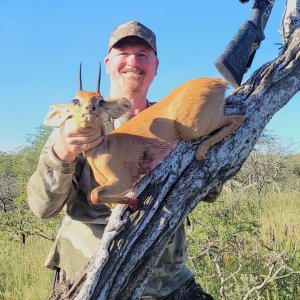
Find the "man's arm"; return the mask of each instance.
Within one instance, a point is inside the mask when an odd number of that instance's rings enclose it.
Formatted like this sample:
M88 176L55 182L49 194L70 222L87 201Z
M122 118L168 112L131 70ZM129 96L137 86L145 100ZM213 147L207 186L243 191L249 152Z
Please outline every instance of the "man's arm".
M220 185L218 186L209 193L202 201L211 203L215 202L220 195L223 187L223 185Z
M81 156L77 156L84 150L88 150L96 146L101 143L102 139L99 133L92 128L83 130L75 126L73 121L70 118L61 128L55 129L49 138L42 151L38 165L36 170L30 178L27 185L27 190L29 206L36 216L43 219L52 217L61 211L65 203L72 200L76 196L78 189L78 182L75 174L80 173L86 160Z
M31 209L37 217L43 219L52 217L59 213L64 205L67 201L69 195L73 194L77 189L77 181L74 175L75 167L77 160L72 162L62 161L56 157L53 151L53 145L56 140L57 133L57 129L55 129L49 138L42 151L40 157L36 170L30 178L27 185L27 192L29 205Z

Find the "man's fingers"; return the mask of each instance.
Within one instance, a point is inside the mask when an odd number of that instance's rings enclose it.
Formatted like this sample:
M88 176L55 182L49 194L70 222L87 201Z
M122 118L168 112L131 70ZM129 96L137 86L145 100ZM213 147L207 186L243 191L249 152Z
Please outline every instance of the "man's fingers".
M66 121L64 124L64 130L66 135L75 136L90 136L100 132L101 134L101 129L96 127L87 127L83 128L79 127L75 120L72 118L71 118L67 120Z
M82 151L87 151L97 146L103 141L103 137L99 137L101 138L97 138L97 139L92 141L89 143L81 144L80 147Z
M57 145L55 151L59 154L56 156L69 159L69 157L76 155L84 151L87 151L97 146L102 142L103 138L101 134L101 130L98 128L88 127L90 128L79 128L75 122L71 118L66 121L63 125L60 130L60 137L61 145L59 150Z
M98 140L99 144L102 140L103 138L100 133L99 135L97 132L97 134L90 136L70 136L66 137L70 145L80 145L93 143L94 141L97 142Z
M89 127L91 128L87 128L81 129L83 128L77 129L79 130L69 132L69 135L74 137L76 136L78 137L83 136L87 137L97 135L101 136L101 130L95 128Z
M83 128L85 129L80 128L74 129L69 127L65 127L64 130L65 136L69 138L79 139L83 138L89 138L94 139L99 138L102 134L101 130L98 130L100 129L89 127L91 128Z

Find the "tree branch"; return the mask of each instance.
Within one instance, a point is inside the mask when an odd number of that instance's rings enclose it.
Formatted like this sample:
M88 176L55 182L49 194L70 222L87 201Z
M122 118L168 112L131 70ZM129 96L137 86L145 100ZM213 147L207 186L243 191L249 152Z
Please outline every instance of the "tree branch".
M284 44L286 44L294 31L296 29L300 27L300 0L287 0L284 13L282 17L281 24L281 28L280 30Z

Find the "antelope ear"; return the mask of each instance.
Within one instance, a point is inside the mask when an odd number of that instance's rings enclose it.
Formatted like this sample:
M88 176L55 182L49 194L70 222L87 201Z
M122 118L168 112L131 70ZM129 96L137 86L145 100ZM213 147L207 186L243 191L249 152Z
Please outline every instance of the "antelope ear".
M67 119L71 117L71 114L69 110L69 104L59 104L55 105L52 105L49 110L47 114L44 119L44 125L56 127L61 127L61 126Z
M128 111L129 111L132 106L131 102L125 98L121 98L117 99L109 99L108 101L104 101L103 106L105 111L111 118L116 119L118 118Z

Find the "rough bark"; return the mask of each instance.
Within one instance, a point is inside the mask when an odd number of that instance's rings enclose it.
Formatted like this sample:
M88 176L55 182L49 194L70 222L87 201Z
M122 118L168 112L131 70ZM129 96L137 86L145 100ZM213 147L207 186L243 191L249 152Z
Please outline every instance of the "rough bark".
M133 194L139 198L142 207L136 212L132 214L123 206L119 206L113 210L111 217L96 255L90 262L79 281L68 295L68 299L139 299L147 281L150 276L162 253L165 245L181 222L209 192L217 186L225 182L237 173L255 145L262 131L275 113L285 105L300 90L300 29L293 29L293 32L278 58L271 62L266 64L254 73L249 80L227 97L226 101L225 114L242 114L246 116L246 121L239 129L210 150L204 161L195 161L194 155L197 145L201 140L192 143L181 142L178 146L164 162L154 170L134 188Z
M280 30L284 44L286 44L294 31L296 29L300 27L300 0L286 0L286 3L285 10L282 17L281 24L281 28Z

